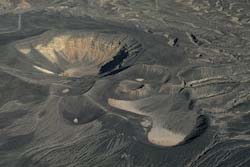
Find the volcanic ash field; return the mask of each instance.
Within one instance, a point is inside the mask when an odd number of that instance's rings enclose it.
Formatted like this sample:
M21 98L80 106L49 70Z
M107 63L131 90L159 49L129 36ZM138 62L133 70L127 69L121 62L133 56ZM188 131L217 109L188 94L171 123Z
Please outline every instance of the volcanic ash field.
M7 167L250 167L250 161L250 60L250 31L249 27L250 3L245 0L234 1L230 0L157 0L22 0L0 0L0 167Z

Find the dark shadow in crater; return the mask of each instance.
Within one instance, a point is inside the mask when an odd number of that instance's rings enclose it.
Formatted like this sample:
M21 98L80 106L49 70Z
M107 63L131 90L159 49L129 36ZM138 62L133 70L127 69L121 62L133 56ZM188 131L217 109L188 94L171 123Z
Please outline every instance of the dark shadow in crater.
M117 55L112 58L114 59L109 62L105 64L100 68L99 73L99 74L103 74L109 72L110 72L116 68L118 65L119 70L122 66L122 63L124 59L126 59L129 55L128 50L127 52L126 48L122 48Z
M201 116L198 116L195 127L194 128L189 135L185 137L184 142L181 144L185 144L190 142L194 139L202 135L208 127L209 126L209 122L208 118L204 115L199 115Z
M110 75L114 75L123 71L131 67L132 66L126 66L124 67L120 67L119 69L112 71L109 73L104 75L103 77L110 76Z

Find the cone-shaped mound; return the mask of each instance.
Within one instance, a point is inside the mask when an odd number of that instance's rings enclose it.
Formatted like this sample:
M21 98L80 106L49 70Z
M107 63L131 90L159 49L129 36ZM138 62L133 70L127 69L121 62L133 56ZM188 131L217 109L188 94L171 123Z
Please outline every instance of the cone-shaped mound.
M50 31L41 35L16 42L14 46L18 51L27 60L26 63L30 63L33 69L33 70L52 75L68 77L73 77L94 76L108 73L121 67L138 54L141 49L141 45L135 40L124 34L118 34L98 33L78 31L62 31L60 32Z
M116 77L119 83L116 86L114 94L114 98L126 100L133 100L146 97L151 96L158 93L162 84L163 84L167 83L171 76L167 68L161 65L153 65L141 64L137 64L119 73Z
M83 124L88 123L95 120L104 114L104 111L96 105L86 96L68 96L68 97L61 98L63 99L59 102L59 109L64 119L72 123Z

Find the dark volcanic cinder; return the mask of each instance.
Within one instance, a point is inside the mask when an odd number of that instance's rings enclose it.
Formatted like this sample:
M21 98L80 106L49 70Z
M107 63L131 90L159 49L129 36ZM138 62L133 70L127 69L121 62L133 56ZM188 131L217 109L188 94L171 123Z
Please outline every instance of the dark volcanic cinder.
M30 0L0 0L0 167L218 167L249 167L250 138L249 133L250 114L249 109L250 90L249 59L250 52L249 11L249 2L245 0L234 1L230 0L154 0Z

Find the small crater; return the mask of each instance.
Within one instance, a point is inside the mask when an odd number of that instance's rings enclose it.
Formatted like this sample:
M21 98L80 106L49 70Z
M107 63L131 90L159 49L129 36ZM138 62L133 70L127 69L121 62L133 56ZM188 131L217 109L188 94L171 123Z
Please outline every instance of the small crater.
M79 96L66 96L60 101L59 106L59 110L61 113L64 119L68 121L69 122L76 124L85 124L93 121L97 119L105 113L103 110L94 104L93 104L91 100L87 99L89 98L84 96L77 97Z

